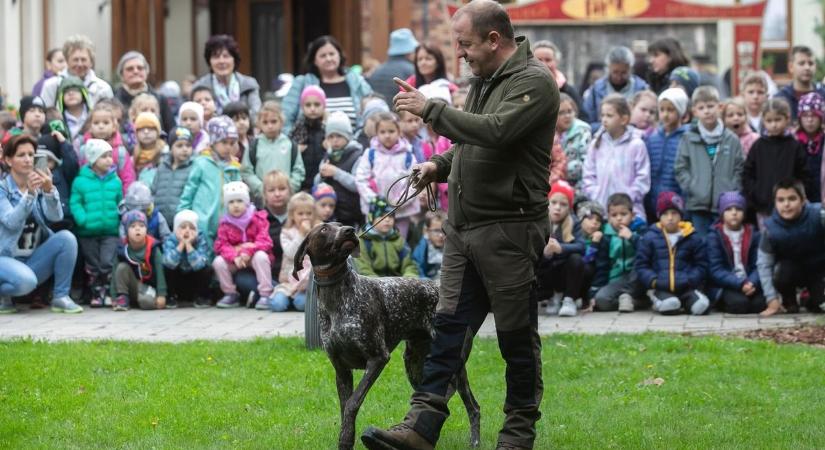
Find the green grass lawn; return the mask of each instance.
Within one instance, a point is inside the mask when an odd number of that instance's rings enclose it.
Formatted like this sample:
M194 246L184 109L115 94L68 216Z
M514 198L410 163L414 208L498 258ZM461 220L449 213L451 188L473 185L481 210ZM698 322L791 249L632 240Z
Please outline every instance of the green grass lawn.
M109 448L220 448L335 449L339 423L333 371L323 351L307 352L300 339L273 339L248 342L200 342L176 345L108 342L50 344L30 341L0 342L0 449ZM690 338L672 335L648 334L623 336L560 335L545 339L543 352L545 389L537 448L709 449L713 448L778 449L825 448L825 349L714 337ZM493 448L502 416L504 366L494 340L479 340L469 363L469 377L482 409L482 448ZM389 427L404 417L410 393L399 351L369 394L358 418L358 432L370 424ZM446 424L439 449L467 448L467 419L457 395L450 404L454 414ZM661 385L643 383L656 378L665 380Z

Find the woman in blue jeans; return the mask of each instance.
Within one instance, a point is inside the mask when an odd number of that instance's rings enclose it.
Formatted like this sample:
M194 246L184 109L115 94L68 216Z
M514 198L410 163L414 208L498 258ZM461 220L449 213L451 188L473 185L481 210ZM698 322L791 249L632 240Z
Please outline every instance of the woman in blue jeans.
M71 281L77 255L77 243L75 237L66 230L54 233L48 228L47 223L60 221L63 217L59 194L52 181L49 169L39 170L35 169L36 140L29 135L19 135L12 138L2 152L7 171L0 180L0 315L17 312L11 297L26 295L54 275L54 286L51 310L55 312L79 313L84 310L69 297Z

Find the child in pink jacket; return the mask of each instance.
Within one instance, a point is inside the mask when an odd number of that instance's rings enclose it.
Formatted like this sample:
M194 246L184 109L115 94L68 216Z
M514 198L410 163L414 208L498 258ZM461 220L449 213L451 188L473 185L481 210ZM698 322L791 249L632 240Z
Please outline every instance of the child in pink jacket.
M273 292L271 268L274 258L272 251L273 244L269 234L269 224L266 211L258 211L250 204L249 189L242 181L228 182L223 187L224 206L227 212L220 221L214 246L216 257L212 264L224 296L217 304L217 308L232 308L240 306L240 298L232 275L240 269L250 268L254 270L258 284L259 299L255 309L269 309L269 298ZM247 302L253 298L253 292Z
M400 124L399 118L394 113L376 113L376 136L372 138L369 149L364 152L357 164L355 175L356 184L360 196L362 213L366 216L369 212L370 204L379 196L385 197L391 202L396 203L404 191L406 184L402 182L397 183L392 192L386 193L392 183L402 176L410 174L410 170L417 161L407 140L401 137ZM409 201L396 212L396 227L402 236L407 236L410 223L410 217L420 212L420 204L416 201Z

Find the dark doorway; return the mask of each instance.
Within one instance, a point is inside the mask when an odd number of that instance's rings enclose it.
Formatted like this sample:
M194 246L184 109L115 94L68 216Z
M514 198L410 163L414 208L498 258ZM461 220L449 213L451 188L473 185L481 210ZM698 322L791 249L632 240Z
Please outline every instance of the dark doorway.
M250 3L251 58L252 74L259 82L262 90L269 91L274 90L274 84L279 74L286 71L286 43L290 39L286 34L284 9L282 0L273 2L256 2Z

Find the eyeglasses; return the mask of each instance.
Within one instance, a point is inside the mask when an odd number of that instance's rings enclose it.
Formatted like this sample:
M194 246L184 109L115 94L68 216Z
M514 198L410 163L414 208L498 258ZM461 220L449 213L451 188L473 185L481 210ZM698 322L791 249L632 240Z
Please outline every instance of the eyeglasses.
M124 71L132 72L136 71L137 72L141 72L145 71L145 67L142 65L138 65L136 66L130 66L124 67Z

